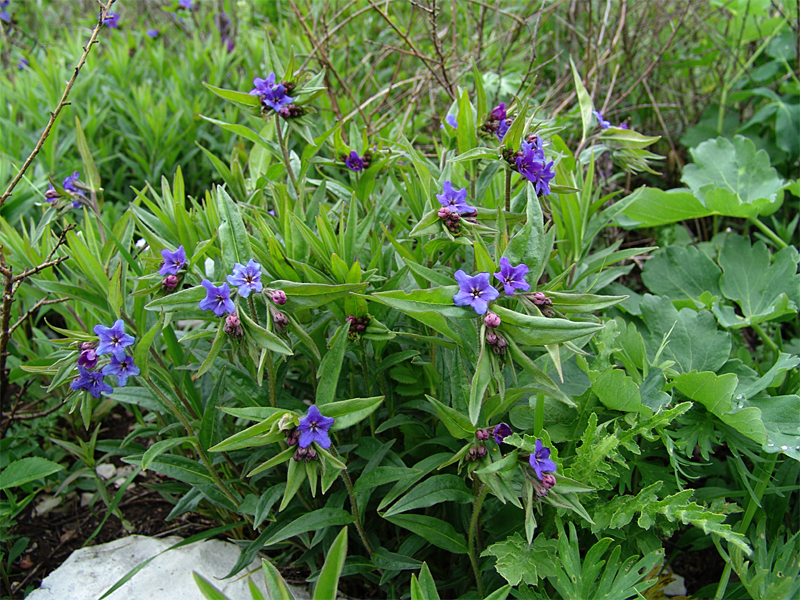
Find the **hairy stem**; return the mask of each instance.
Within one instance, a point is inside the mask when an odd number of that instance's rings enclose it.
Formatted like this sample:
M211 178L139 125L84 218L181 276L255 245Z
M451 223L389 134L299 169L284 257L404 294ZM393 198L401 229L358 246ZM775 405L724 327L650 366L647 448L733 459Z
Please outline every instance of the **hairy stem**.
M361 539L368 553L371 555L375 552L368 540L362 524L360 518L357 501L352 482L348 473L344 470L341 470L340 475L345 484L350 499L351 509L355 520L355 524Z
M506 212L510 212L511 192L511 179L512 173L510 168L507 167L505 175L505 208Z
M268 373L269 385L269 390L270 404L272 408L276 408L277 404L276 394L275 371L275 367L272 360L272 354L268 353L266 360L266 364Z
M280 118L276 114L275 121L276 129L278 140L284 159L284 163L293 186L297 189L297 181L295 176L291 167L289 155L285 140L282 133Z
M478 551L476 537L479 524L480 512L481 508L489 489L485 484L481 483L478 494L473 506L473 512L470 522L468 543L469 557L471 562L479 593L479 597L483 598L485 595L483 584L479 568L478 559Z
M249 310L251 317L256 324L256 325L260 325L255 306L252 293L247 297Z

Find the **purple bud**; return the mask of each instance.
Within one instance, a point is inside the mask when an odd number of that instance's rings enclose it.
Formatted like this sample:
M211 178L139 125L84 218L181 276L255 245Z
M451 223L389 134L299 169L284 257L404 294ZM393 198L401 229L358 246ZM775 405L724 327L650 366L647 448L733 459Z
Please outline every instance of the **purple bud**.
M78 360L78 364L88 369L93 369L96 365L98 361L94 345L90 342L83 342L81 345L81 351Z
M240 323L240 320L237 314L233 313L228 315L225 320L225 324L223 328L224 333L234 338L242 338L244 333Z
M274 303L281 306L286 304L287 298L285 292L282 290L275 290L271 292L271 298Z
M311 447L308 447L304 458L305 462L309 462L316 459L317 455L316 451Z
M449 217L450 213L449 209L445 207L443 207L439 209L437 214L439 218L443 219L447 219Z
M546 297L544 293L540 292L535 292L529 295L530 300L537 306L552 306L552 300Z
M498 340L498 336L494 333L490 332L486 334L486 343L492 346L496 345Z
M286 437L286 442L288 446L293 446L298 444L300 432L296 429L286 430L284 433Z
M277 332L281 333L285 332L289 322L288 318L285 314L280 311L271 308L271 312L273 319L273 323Z
M488 440L490 436L490 432L486 429L480 429L476 431L476 438L481 441Z
M162 286L166 291L170 292L174 290L177 286L179 282L178 277L175 275L170 274L165 277L162 281Z
M556 483L556 479L554 475L550 473L545 473L542 477L541 484L547 489L554 487Z
M477 455L479 459L483 458L487 455L487 451L485 447L483 446L479 446L477 450Z
M293 455L293 459L297 462L306 460L306 456L308 452L307 448L298 447Z
M495 313L491 311L488 311L485 318L485 322L486 326L493 329L499 327L502 322L499 316Z

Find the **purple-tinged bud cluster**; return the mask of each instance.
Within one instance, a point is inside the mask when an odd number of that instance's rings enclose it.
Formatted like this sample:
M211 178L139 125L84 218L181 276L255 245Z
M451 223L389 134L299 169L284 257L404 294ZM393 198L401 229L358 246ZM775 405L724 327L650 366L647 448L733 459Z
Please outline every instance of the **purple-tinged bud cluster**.
M288 326L289 320L286 314L270 306L270 311L275 329L279 333L284 333Z
M544 293L540 292L535 292L527 296L532 301L534 305L539 306L552 306L552 300L545 295Z
M273 290L271 293L271 298L274 303L281 306L286 304L287 300L287 296L283 290Z
M225 319L225 323L223 326L223 332L233 338L238 339L242 338L244 334L238 315L234 314L228 315Z
M291 103L281 107L278 111L278 113L282 118L287 119L297 118L303 116L307 112L305 108L298 106L293 103Z
M162 281L162 287L166 292L171 292L179 285L179 280L178 276L170 274L165 277Z
M491 436L491 435L488 430L489 429L478 429L475 434L477 439L480 441L484 441L488 440Z
M81 345L80 354L78 360L78 365L85 367L87 369L92 369L96 366L98 359L95 349L95 344L90 342L83 342Z
M286 442L288 446L294 446L298 444L301 433L297 428L292 429L283 431L286 438Z
M501 333L494 331L488 331L485 338L486 343L494 354L499 355L503 355L506 353L508 342Z
M467 461L474 462L480 460L485 457L488 453L484 445L473 445L468 451L466 457L465 457Z
M317 454L316 450L312 447L310 448L298 447L293 454L292 457L296 462L310 462L317 459Z
M349 315L345 320L350 324L348 333L349 339L356 339L365 333L366 330L370 323L371 317L367 315L359 317L355 317L354 315Z
M508 116L505 103L501 103L491 111L486 122L480 128L483 133L489 135L494 135L498 140L502 142L508 130L513 122L513 119Z
M495 313L489 310L486 315L484 320L486 327L491 328L489 329L494 329L500 326L502 322L499 316Z
M250 91L250 95L255 95L261 98L262 111L265 112L270 109L278 112L283 107L293 103L293 98L286 94L286 86L281 83L275 84L275 73L270 73L266 79L258 78L253 79L254 89Z
M437 214L442 221L445 227L454 235L458 235L461 231L461 217L459 213L448 209L447 207L442 207Z

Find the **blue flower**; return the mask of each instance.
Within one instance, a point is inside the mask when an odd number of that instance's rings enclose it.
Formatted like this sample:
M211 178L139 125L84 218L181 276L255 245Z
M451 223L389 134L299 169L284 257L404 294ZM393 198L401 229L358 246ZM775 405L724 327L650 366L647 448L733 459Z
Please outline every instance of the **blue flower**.
M9 12L3 9L0 13L0 21L3 21L9 23L11 22L11 17ZM10 4L10 0L0 0L0 9L6 8Z
M98 361L97 354L93 344L89 342L83 342L81 345L81 349L78 360L78 365L85 367L88 369L93 369L96 365Z
M306 416L300 419L297 430L301 432L298 444L301 448L308 448L314 441L323 449L328 449L331 445L331 441L327 432L336 420L331 417L324 417L316 406L311 406L308 411Z
M251 258L245 266L236 262L233 269L233 274L227 276L227 280L231 285L238 286L238 293L243 297L248 297L251 292L259 293L263 290L263 285L260 280L261 274L261 269L260 264Z
M598 124L602 130L608 129L611 125L609 121L603 119L603 117L600 111L594 110L596 111L592 111L593 115L597 118Z
M555 472L557 467L553 460L550 457L551 449L543 446L541 440L537 439L535 443L535 452L529 456L529 462L540 482L543 478L543 474L547 472Z
M149 29L146 31L146 35L152 39L156 39L159 36L160 32L158 29Z
M452 128L457 129L458 127L457 117L457 113L455 114L448 114L445 119L445 123L446 123L452 127ZM440 128L444 129L444 125L441 125Z
M525 277L530 269L525 264L521 264L515 267L511 265L507 257L503 257L500 261L500 273L494 273L494 277L502 283L506 294L513 295L516 289L527 291L530 289L530 285L525 281Z
M550 191L549 182L555 177L555 173L553 169L553 161L548 163L545 158L544 151L531 143L523 142L521 154L518 154L516 158L516 164L518 172L534 184L537 194L542 195L549 195Z
M498 137L499 141L503 141L504 137L509 129L511 124L514 121L511 119L504 119L498 122L498 128L495 132L496 136Z
M160 252L164 260L158 272L161 276L172 275L177 275L179 271L185 267L186 263L186 255L183 247L181 244L174 252L170 252L168 249L164 249Z
M496 442L498 444L502 443L505 437L512 435L512 431L509 425L505 423L500 423L494 427L493 431L493 435Z
M133 357L127 355L122 352L112 353L111 362L102 369L102 375L116 375L119 387L125 387L127 383L127 378L140 375L140 369L133 363Z
M71 388L76 391L83 390L87 390L95 398L99 398L103 392L107 394L113 393L113 388L103 381L104 375L100 372L93 372L88 370L82 366L78 366L80 376L74 379L71 384Z
M222 286L216 287L208 280L204 279L201 283L206 290L207 294L206 298L200 301L199 306L200 310L212 310L217 317L220 317L227 313L235 313L235 306L233 302L230 298L230 289L227 283L223 283Z
M443 185L443 194L437 194L436 196L441 205L446 208L451 212L464 213L473 213L477 210L466 203L467 189L463 188L459 190L454 190L451 181L446 181Z
M98 356L114 352L122 351L127 347L132 345L136 339L132 336L125 333L125 326L123 320L119 319L110 328L99 324L94 327L93 331L97 335L100 342L95 352Z
M80 171L76 171L71 175L64 179L63 184L63 188L73 196L73 208L80 208L81 204L79 198L85 198L85 196L81 190L74 185L80 178Z
M29 62L28 59L24 58L21 58L17 65L18 70L23 70L29 66Z
M293 103L293 98L286 95L284 85L280 84L275 85L275 73L270 73L266 79L255 78L253 82L255 87L250 92L251 95L261 96L262 108L270 108L278 112L283 106Z
M119 28L119 21L120 15L117 13L108 13L106 17L104 18L103 23L107 26L111 28Z
M345 158L345 164L351 171L358 172L362 171L364 167L363 160L355 151L351 151L350 155Z
M179 0L178 4L180 9L190 10L193 8L193 4L192 0Z
M460 290L453 296L454 304L458 306L471 306L477 314L485 314L488 309L488 303L494 300L499 296L499 292L490 284L490 274L487 272L481 272L474 276L469 276L462 270L457 270L454 276L459 285Z

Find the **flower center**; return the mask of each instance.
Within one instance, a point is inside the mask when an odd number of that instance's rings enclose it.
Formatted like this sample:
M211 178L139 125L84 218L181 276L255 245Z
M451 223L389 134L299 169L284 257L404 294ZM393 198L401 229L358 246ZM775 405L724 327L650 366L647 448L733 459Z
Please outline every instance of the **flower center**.
M118 345L120 341L120 338L115 336L114 335L111 339L112 346L113 345Z
M473 288L471 291L471 296L472 294L473 298L479 298L482 292L483 291L479 288Z
M311 430L316 430L318 427L318 423L314 421L310 422L309 426Z

